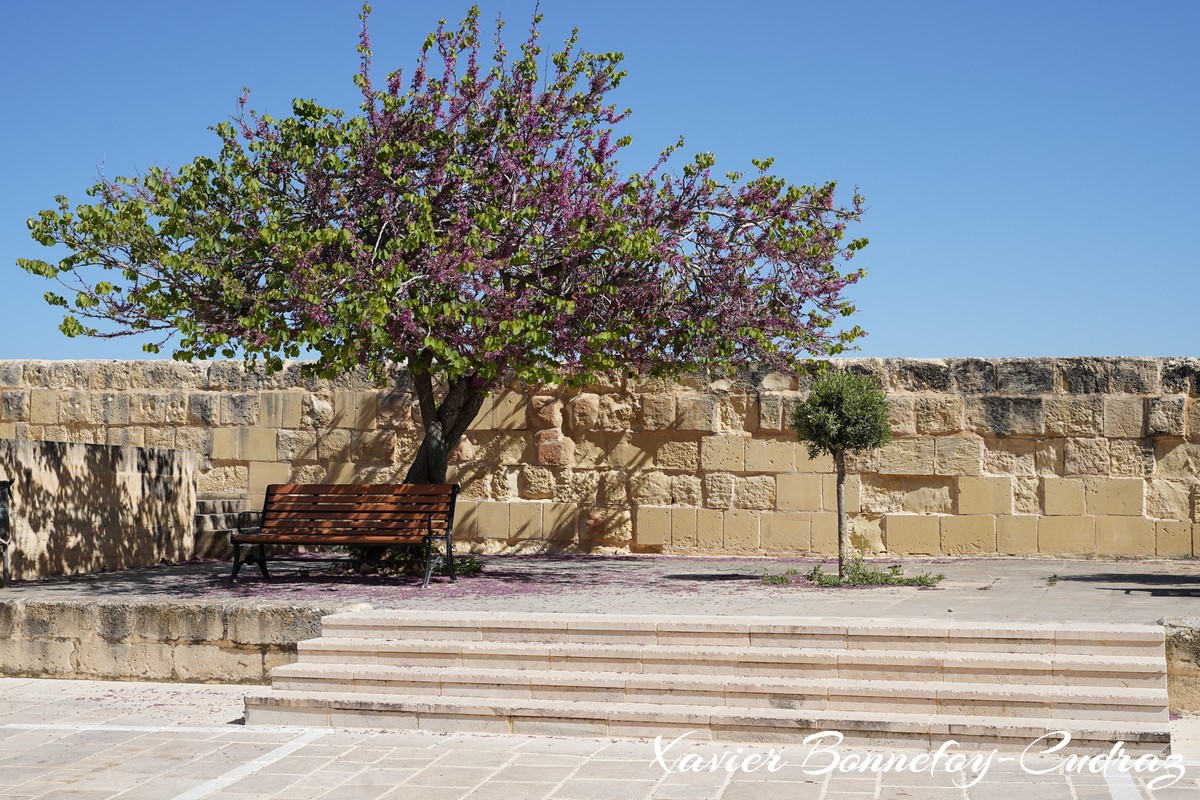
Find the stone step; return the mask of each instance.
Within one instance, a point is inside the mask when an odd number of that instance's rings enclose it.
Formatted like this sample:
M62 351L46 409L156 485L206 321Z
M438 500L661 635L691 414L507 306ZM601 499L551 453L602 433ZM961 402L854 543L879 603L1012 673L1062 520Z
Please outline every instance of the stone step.
M546 643L696 645L723 645L737 647L802 647L935 652L976 652L1142 656L1161 658L1165 642L1163 626L1135 625L1043 624L1008 625L965 622L949 623L925 620L817 619L659 615L641 615L496 613L485 615L469 612L373 611L332 615L323 621L323 636L357 638L490 641L520 641Z
M1064 721L1007 717L980 717L868 711L818 711L802 709L714 708L709 706L606 703L555 700L428 697L414 698L355 693L313 693L275 690L250 694L246 699L247 725L308 725L388 729L417 729L441 732L470 732L670 739L688 733L690 742L708 739L723 741L798 743L811 734L829 731L841 733L843 746L936 748L951 738L964 748L979 746L1007 751L1022 751L1033 741L1053 731L1068 729L1072 736L1071 749L1086 752L1121 741L1127 752L1165 752L1169 745L1169 728L1166 722L1144 722Z
M803 709L813 711L867 711L882 707L912 713L1081 720L1168 721L1167 694L1164 689L1111 687L1043 686L1034 689L1008 685L989 684L821 679L749 679L702 675L647 675L556 670L437 668L298 663L277 668L271 673L273 688L296 692L368 693L381 695L434 696L520 700L557 700L629 704L638 703L698 705L717 707Z
M866 649L639 644L545 643L514 641L436 640L337 637L321 637L298 643L299 662L305 663L510 669L576 670L652 674L695 674L808 679L894 680L1039 685L1082 685L1161 689L1166 687L1165 659L1141 656L1061 654L1018 654L987 652L924 652Z

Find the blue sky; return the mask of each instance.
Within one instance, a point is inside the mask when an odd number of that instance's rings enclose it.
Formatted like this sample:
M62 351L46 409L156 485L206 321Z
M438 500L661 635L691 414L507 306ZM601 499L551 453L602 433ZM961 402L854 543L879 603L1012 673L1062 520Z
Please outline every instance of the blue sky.
M621 161L630 171L647 168L662 147L684 134L687 152L713 151L721 171L748 168L751 157L775 156L774 172L801 184L835 179L848 191L858 185L870 208L856 233L872 240L857 261L870 273L854 291L863 356L1198 355L1196 299L1200 285L1200 95L1199 2L1163 1L856 2L744 0L735 3L542 0L544 42L555 46L577 25L587 49L624 51L629 75L613 99L634 111L624 129L636 140ZM50 282L23 273L13 261L48 253L28 237L24 221L62 193L79 203L102 165L108 176L130 174L152 165L176 166L216 147L208 126L231 115L243 85L252 88L251 105L284 114L295 96L353 109L358 4L347 0L174 3L113 1L8 4L0 39L6 125L0 126L0 260L6 267L0 299L0 358L144 358L136 340L69 340L56 331L61 315L40 300ZM441 17L459 20L468 3L377 1L372 23L377 68L411 67L421 42ZM527 28L532 1L480 2L484 20L503 13L512 47Z

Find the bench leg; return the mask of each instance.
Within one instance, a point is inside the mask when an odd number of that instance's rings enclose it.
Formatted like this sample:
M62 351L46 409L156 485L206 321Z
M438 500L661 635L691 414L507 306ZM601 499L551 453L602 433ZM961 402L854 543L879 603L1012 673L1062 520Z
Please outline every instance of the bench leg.
M3 560L2 575L0 575L0 587L8 587L10 584L10 558L9 553L10 545L6 542L3 546Z
M267 561L265 551L265 544L260 544L258 547L258 555L257 562L263 577L268 578L270 577L267 566Z
M446 558L450 581L455 582L457 581L455 570L453 545L452 538L452 534L447 534L445 540Z
M240 568L244 562L240 557L241 544L235 542L233 545L234 553L232 572L230 578L230 583L235 582Z
M425 566L424 579L421 588L427 588L429 584L433 569L434 563L432 548L432 542L430 538L425 538L424 543Z

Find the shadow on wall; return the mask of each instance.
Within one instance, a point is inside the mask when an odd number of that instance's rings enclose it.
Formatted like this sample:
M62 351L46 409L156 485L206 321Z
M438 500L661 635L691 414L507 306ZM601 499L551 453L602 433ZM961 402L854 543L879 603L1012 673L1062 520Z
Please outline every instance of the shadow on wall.
M13 579L23 580L141 566L189 558L193 552L198 455L174 450L56 442L0 440L0 476L14 480L10 505Z

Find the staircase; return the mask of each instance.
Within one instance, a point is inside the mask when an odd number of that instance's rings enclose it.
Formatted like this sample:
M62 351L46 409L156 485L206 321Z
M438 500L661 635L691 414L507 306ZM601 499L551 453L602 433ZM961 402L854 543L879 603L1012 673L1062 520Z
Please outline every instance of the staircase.
M826 619L374 611L325 616L322 637L299 643L299 662L272 670L272 688L246 697L246 720L249 725L298 725L649 738L694 732L690 739L794 743L817 731L839 731L846 745L936 748L948 739L984 749L1021 750L1048 731L1069 730L1074 742L1066 751L1104 751L1123 740L1127 752L1166 752L1169 738L1163 628L1137 625L1019 625Z

